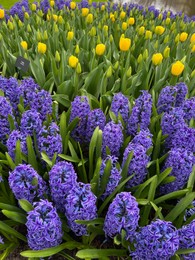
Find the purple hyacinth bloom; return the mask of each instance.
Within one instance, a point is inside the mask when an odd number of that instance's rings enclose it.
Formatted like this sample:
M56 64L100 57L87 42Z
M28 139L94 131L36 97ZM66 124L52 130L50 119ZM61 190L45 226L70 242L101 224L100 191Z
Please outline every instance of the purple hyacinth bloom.
M194 249L195 247L195 220L194 220L189 224L184 226L180 229L178 230L179 236L179 249ZM195 259L195 253L191 253L189 254L181 255L182 257L182 259L189 260Z
M189 206L185 211L184 220L185 221L190 217L195 214L195 200L193 200L191 204Z
M60 162L59 162L53 166L49 173L49 181L51 193L52 200L53 200L57 209L61 211L64 211L65 199L71 189L76 185L77 181L77 176L72 164L72 163L64 161Z
M104 231L106 235L112 238L118 234L120 234L123 228L126 232L126 238L129 239L134 233L138 225L139 215L139 211L138 204L136 201L135 197L132 196L130 192L122 192L118 194L117 195L112 202L109 207L105 218L104 227Z
M137 144L129 143L129 144L125 150L123 155L123 159L122 166L123 167L130 153L133 152L133 157L129 165L128 170L128 176L135 175L126 183L127 188L129 188L133 187L142 183L145 178L147 174L147 164L149 163L150 157L147 155L145 147L139 144Z
M166 194L175 191L182 189L186 184L192 171L194 163L195 163L195 158L192 152L179 148L175 148L170 150L169 154L165 162L164 169L171 167L172 169L170 176L174 176L176 179L172 182L165 184L160 187L160 190L162 194Z
M0 244L4 244L3 238L0 236Z
M179 107L182 106L183 102L184 103L186 95L187 95L188 89L187 85L185 83L181 82L182 83L178 83L176 86L177 90L177 93L175 103L175 107Z
M152 135L149 130L149 129L145 130L142 130L139 132L137 134L132 140L131 143L133 144L137 144L141 145L147 150L153 146L152 141Z
M102 151L104 158L106 155L106 146L108 147L111 153L111 155L118 157L121 146L122 146L124 137L123 136L122 127L121 123L117 124L112 121L106 124L103 131L103 140Z
M129 115L129 101L127 97L125 97L122 93L118 93L114 95L111 105L111 110L117 117L119 114L120 113L122 117L124 122L126 123L128 121Z
M75 223L75 220L92 220L96 218L97 218L96 196L92 193L90 184L85 184L80 182L70 190L69 193L66 198L65 203L65 214L67 218L69 227L70 227L73 232L78 236L87 235L87 230L86 225L80 224Z
M30 13L29 4L28 5L28 0L22 0L21 2L17 2L14 6L13 5L9 11L11 16L18 15L18 16L22 22L24 19L24 12L26 12Z
M8 115L12 116L13 120L14 119L13 115L13 111L11 105L7 100L5 97L0 96L0 143L1 141L4 145L6 142L6 135L9 135L10 133L10 127L8 119Z
M80 142L82 143L86 141L86 133L87 121L87 117L90 112L90 108L88 100L89 99L85 96L76 96L74 100L71 104L71 108L70 121L71 122L77 117L79 118L79 122L74 129L71 134L75 141Z
M99 126L99 129L103 130L106 123L106 118L104 114L101 109L95 109L91 111L90 111L88 115L86 131L86 138L88 142L90 141L94 131L97 126Z
M37 92L32 93L32 99L30 105L31 109L33 109L40 113L40 117L43 122L46 119L47 115L52 113L52 98L50 93L44 90L42 90Z
M62 224L60 219L55 208L56 207L53 207L52 203L46 200L42 200L39 202L34 203L34 209L28 213L26 225L27 229L27 234L28 244L31 249L36 250L41 250L47 248L58 246L62 241L63 232L62 229Z
M56 152L58 154L62 153L62 139L60 133L59 128L53 121L49 126L48 128L45 126L41 129L38 135L37 141L38 145L39 152L45 152L51 160Z
M178 250L179 246L179 237L178 232L171 222L168 222L163 220L157 219L150 224L140 229L140 231L136 234L135 245L134 243L135 249L135 251L131 253L132 259L135 260L147 259L148 260L158 260L156 259L165 260L169 260L175 253Z
M25 154L26 156L27 154L27 150L26 139L26 135L22 133L18 130L13 130L9 136L6 144L8 151L9 154L14 161L15 156L15 152L17 141L20 141L21 152Z
M100 181L102 177L106 166L106 164L109 160L111 163L111 169L110 174L106 187L105 192L101 195L101 199L103 200L107 197L115 190L118 185L120 181L122 176L121 175L121 168L117 167L117 162L118 158L113 156L107 156L105 160L103 160L101 165L100 172Z
M34 131L37 135L41 129L42 125L42 121L40 117L40 115L37 111L33 110L27 110L22 114L21 123L20 129L22 134L33 136Z
M46 14L50 8L50 5L49 0L42 0L40 3L40 9Z
M184 118L189 124L189 122L191 119L195 119L195 97L191 97L190 99L185 100L185 102L183 104L182 108L184 112Z
M150 94L146 91L140 91L143 93L135 100L135 104L133 108L130 116L128 120L127 131L128 134L131 135L135 136L139 128L141 130L146 130L148 127L150 123L150 119L152 110L152 98Z
M39 175L31 166L32 165L19 164L9 175L9 184L11 189L15 196L18 200L22 199L26 199L27 200L31 203L35 200L42 198L44 198L44 195L47 194L47 187L45 181Z

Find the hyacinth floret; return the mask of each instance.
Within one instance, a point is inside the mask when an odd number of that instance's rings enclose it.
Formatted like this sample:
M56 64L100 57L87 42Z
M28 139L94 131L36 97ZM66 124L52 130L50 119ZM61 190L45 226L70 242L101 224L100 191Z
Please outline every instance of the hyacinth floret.
M187 122L188 124L191 119L195 119L195 97L191 97L190 99L186 99L182 106L182 108L184 112L184 118Z
M92 220L96 218L97 218L96 196L92 193L90 184L86 184L79 182L76 186L72 188L66 198L65 203L65 214L67 218L69 227L70 227L73 232L78 236L87 235L87 230L86 225L80 224L75 223L75 220Z
M135 101L135 105L133 106L131 114L128 120L127 131L128 134L131 135L135 136L138 130L146 130L148 127L150 123L150 119L152 110L152 97L147 91L143 90L142 92L141 90L141 94Z
M145 130L141 130L139 133L138 131L137 135L132 139L131 143L133 144L137 144L141 145L147 150L153 146L152 139L152 135L149 130L149 129Z
M84 142L86 141L86 133L87 121L87 117L90 112L90 108L88 98L85 96L76 96L72 103L71 102L71 107L70 122L72 122L77 116L79 119L79 121L75 128L72 132L71 134L74 139L79 142L79 141L83 143Z
M188 92L188 88L186 84L182 82L181 82L176 85L177 91L177 93L175 103L175 107L179 107L182 106L185 101L185 98Z
M11 16L18 15L18 16L22 22L24 19L24 11L30 13L29 5L28 0L23 0L19 2L17 2L14 6L13 5L9 11Z
M123 124L119 123L118 124L112 121L109 121L105 126L103 132L103 145L102 150L104 158L106 155L106 146L108 147L111 153L111 155L118 157L120 149L123 143L123 138L124 140L122 129L122 125Z
M61 211L65 210L64 209L65 201L66 197L71 189L76 185L77 181L77 176L72 164L72 163L64 161L60 162L59 162L53 166L49 173L49 182L51 194L51 196L54 202L57 209Z
M106 168L106 164L109 160L111 163L111 167L110 174L106 187L105 192L101 195L101 199L103 200L107 197L115 190L118 185L120 181L122 176L121 175L121 168L118 168L117 166L117 162L118 158L117 157L108 155L105 160L103 160L101 165L100 172L100 181L102 177L105 169Z
M99 129L103 130L106 123L106 118L102 110L100 109L95 109L91 111L90 111L88 115L86 131L86 138L88 142L90 141L94 131L97 126L99 126Z
M31 165L19 164L9 175L9 184L11 189L15 196L18 200L22 199L26 199L27 200L31 203L35 200L39 198L44 198L44 195L47 194L47 187L45 182L39 174L33 169Z
M112 202L109 207L106 215L104 224L104 228L103 228L106 235L112 238L117 235L121 234L122 229L126 231L126 238L129 239L134 233L138 225L139 218L139 214L140 210L139 211L138 204L134 196L132 196L130 192L122 192L118 194L117 195Z
M118 93L114 95L111 105L111 110L117 117L119 114L120 113L122 117L124 122L126 123L128 121L129 115L129 101L127 97L125 97L122 93Z
M131 255L133 260L147 259L150 260L169 260L175 253L179 248L179 237L178 232L171 222L166 221L158 219L157 219L150 224L140 229L140 231L136 234L135 245L134 243L135 249L135 250Z
M42 127L42 121L40 117L40 113L39 113L35 110L26 110L22 115L20 129L21 133L24 133L22 134L33 136L33 132L34 133L38 134Z
M170 150L164 166L164 170L170 167L172 168L172 170L169 176L174 176L176 179L172 182L165 184L160 187L160 190L162 194L166 194L175 191L182 189L186 184L192 171L194 163L195 163L195 158L192 152L189 151L181 148L174 148Z
M63 232L62 229L62 224L60 219L55 208L56 207L53 207L52 203L46 200L42 200L33 204L34 208L34 209L28 213L26 225L27 229L27 234L28 244L31 249L36 250L41 250L47 248L58 246L62 241Z

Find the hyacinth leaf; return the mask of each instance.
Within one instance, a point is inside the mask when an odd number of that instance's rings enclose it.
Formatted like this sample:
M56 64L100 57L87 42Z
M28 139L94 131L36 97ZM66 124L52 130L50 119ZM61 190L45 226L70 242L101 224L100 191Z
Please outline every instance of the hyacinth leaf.
M52 94L52 99L56 101L62 105L67 108L69 108L71 103L68 96L63 94L54 94L53 96Z
M148 205L149 205L150 201L147 199L142 199L139 198L135 200L137 201L139 205L145 205L143 206Z
M0 209L6 210L14 212L22 213L22 210L19 208L18 207L3 203L0 203Z
M0 259L2 260L7 259L7 258L11 252L13 252L18 246L18 242L14 243L16 242L12 243L10 243L6 248L2 254L0 255Z
M158 204L165 201L165 200L169 200L181 197L188 193L189 191L189 189L182 189L184 190L175 191L168 194L162 196L154 200L154 203L157 204Z
M80 224L89 225L90 224L91 225L102 224L102 226L104 222L104 218L96 218L98 219L88 220L75 220L76 223Z
M96 145L96 149L95 162L97 161L100 156L101 158L102 148L102 130L99 129L98 134L98 136Z
M13 117L10 115L8 115L8 120L10 128L11 131L15 130L15 123Z
M178 249L180 250L176 251L176 254L180 255L185 254L195 253L195 249Z
M72 132L72 131L76 126L79 122L80 121L79 117L75 117L77 118L74 118L68 126L67 128L67 132Z
M20 140L17 140L16 144L15 155L15 162L16 166L22 163L22 159L21 148Z
M114 256L126 256L127 253L126 250L118 249L84 249L77 252L76 257L80 257L78 258L83 259L90 258L90 259L103 257Z
M60 134L62 139L63 149L64 152L65 141L65 138L67 133L66 131L67 127L66 120L66 114L64 110L63 112L60 116Z
M193 190L194 185L195 181L195 166L193 166L193 169L191 174L190 175L189 179L188 180L187 187L189 190L189 192ZM186 195L187 197L188 192Z
M97 196L98 195L99 185L100 170L102 162L102 160L100 157L97 161L96 166L96 168L92 179L90 183L91 185L91 189L93 193Z
M122 169L121 175L122 177L120 182L122 183L126 178L127 178L129 165L133 157L133 152L134 151L130 152L126 160Z
M89 180L91 180L93 175L93 170L94 158L94 154L96 146L96 144L98 136L99 127L96 127L96 128L93 133L92 137L90 141L89 148Z
M24 214L16 212L14 212L6 210L2 210L2 212L6 217L19 223L24 224L26 223L26 216Z
M88 179L85 167L85 164L87 160L84 160L84 159L81 147L79 141L78 144L79 150L80 152L81 160L78 166L80 167L81 165L82 169L82 176L80 176L82 181L85 183L88 183Z
M49 158L46 153L42 152L41 154L42 160L46 162L48 166L49 165L51 168L52 166L53 165L51 160Z
M174 176L169 176L165 178L162 182L162 184L165 184L170 183L174 181L175 181L176 177Z
M80 162L80 159L78 158L74 158L70 156L62 154L57 155L67 161L78 163Z
M156 177L156 175L147 180L143 183L139 185L140 186L133 188L137 190L136 191L134 194L135 197L137 198L144 197L142 196L141 195L141 194L148 185L150 185L150 184Z
M26 237L24 236L20 233L6 224L2 221L0 221L0 230L5 231L5 232L11 234L9 235L13 235L13 236L18 238L25 242L27 241Z
M76 152L74 147L70 141L68 143L68 147L70 151L72 157L76 159L80 159L79 158Z
M103 194L106 189L108 181L109 181L110 174L111 172L111 167L112 165L111 160L109 160L106 162L106 166L104 170L103 174L101 178L100 186L100 190L98 196L99 197Z
M170 221L172 221L173 222L187 207L191 204L195 197L195 192L192 192L187 195L187 196L180 200L180 202L169 212L165 218L165 220Z
M164 220L164 218L161 212L162 210L162 208L161 207L157 207L151 200L150 203L151 205L155 211L156 212L155 217L160 219L163 220Z
M29 211L33 210L33 206L30 204L30 202L24 199L21 199L18 201L21 207L25 212L29 212Z
M26 140L28 153L28 162L34 169L38 171L39 168L37 162L35 152L34 152L32 140L30 136L27 136Z
M30 62L30 66L32 73L35 78L37 83L41 86L43 86L45 83L46 78L45 75L45 71L44 71L42 62L38 57L35 61L31 59Z
M171 167L166 169L161 173L160 173L158 177L157 186L159 186L167 177L170 173L171 173L172 169Z
M16 166L12 159L6 151L5 155L6 155L7 162L8 160L9 167L13 170L14 170Z
M162 131L161 129L158 133L154 148L152 159L155 160L159 157L160 152L161 144Z

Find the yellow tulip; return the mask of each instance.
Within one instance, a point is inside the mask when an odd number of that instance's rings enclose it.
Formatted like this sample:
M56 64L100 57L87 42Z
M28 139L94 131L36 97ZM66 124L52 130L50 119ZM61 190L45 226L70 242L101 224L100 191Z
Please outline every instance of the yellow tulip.
M32 4L31 6L31 10L34 11L36 11L36 7L37 9L36 4Z
M125 22L123 22L122 25L122 30L124 30L124 32L127 28L128 24Z
M5 17L5 13L4 9L0 9L0 19L3 19Z
M150 30L146 30L145 35L145 39L151 39L152 37L152 32Z
M141 26L138 31L139 36L140 35L143 35L145 31L145 27L143 26Z
M78 54L80 51L79 45L76 45L75 49L75 53Z
M170 48L167 46L164 50L163 54L164 58L168 58L170 54Z
M26 19L29 19L29 15L28 12L25 12L24 15Z
M54 14L53 16L52 16L54 21L57 22L58 18L58 16Z
M167 17L165 21L166 25L170 24L171 19L168 17Z
M74 36L74 32L73 31L69 31L67 35L67 39L68 41L72 40Z
M182 73L184 69L184 64L180 61L176 61L176 62L172 64L171 70L171 74L175 76L179 76L181 73L182 75Z
M79 61L78 58L72 55L69 57L68 63L69 61L69 66L73 68L76 68Z
M194 43L195 41L195 33L193 33L190 39L190 43Z
M61 59L60 54L57 50L55 53L55 60L56 62L60 62Z
M120 19L124 19L126 15L126 14L123 10L120 14Z
M81 9L82 13L83 18L84 17L88 15L89 11L89 9L87 8L83 8Z
M70 2L70 7L73 11L76 7L76 3L74 2Z
M98 56L102 56L104 54L106 47L104 44L97 44L96 46L96 50L95 48L96 53Z
M86 20L87 23L92 23L93 21L93 13L92 15L91 13L87 15Z
M50 1L50 5L52 8L55 4L55 1L51 0L53 1Z
M131 45L131 39L127 38L125 38L121 37L119 43L119 47L121 51L128 51Z
M102 5L101 7L101 11L104 11L105 9L105 5Z
M60 16L62 15L58 16L58 23L61 24L65 21L64 20L62 16Z
M105 25L103 26L103 30L107 32L108 31L108 27L109 26Z
M164 33L165 29L163 26L156 26L155 29L155 33L158 35L162 35Z
M190 51L195 52L195 43L192 47L192 50Z
M130 25L134 25L135 24L135 20L134 17L130 17L128 21L129 26Z
M23 49L26 50L28 49L28 45L26 41L23 41L20 43Z
M188 37L188 33L184 32L183 31L180 35L179 40L182 42L186 41Z
M154 55L153 53L152 59L152 63L156 66L161 64L163 59L163 57L161 53L155 53Z
M46 54L45 53L47 49L47 45L43 43L39 42L38 45L38 52L42 54Z

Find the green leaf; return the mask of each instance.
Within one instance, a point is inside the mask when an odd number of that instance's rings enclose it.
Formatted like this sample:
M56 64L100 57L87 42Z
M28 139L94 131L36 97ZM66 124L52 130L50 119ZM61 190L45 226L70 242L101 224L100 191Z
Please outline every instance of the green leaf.
M99 158L96 164L96 168L92 179L90 183L91 185L91 189L93 193L97 196L98 195L99 185L100 170L102 162L102 160L103 159Z
M70 156L62 154L59 154L58 156L68 161L78 163L80 162L80 159L78 158L74 158Z
M41 153L42 159L43 160L51 167L52 167L52 162L45 152L43 152Z
M165 172L164 170L163 172L159 174L157 185L158 186L162 183L167 176L171 173L172 169L171 167L166 169L165 168Z
M180 255L183 254L187 254L194 253L195 251L195 249L179 249L180 250L176 251L176 254Z
M111 164L111 160L107 160L105 169L104 170L103 174L101 178L100 187L100 191L98 197L99 197L103 194L106 189L110 175L112 163Z
M129 165L133 157L133 152L134 151L130 152L126 160L122 169L121 176L122 176L121 181L122 183L127 177Z
M79 257L81 259L92 258L97 258L111 256L127 256L127 252L126 250L118 249L84 249L77 252L76 257Z
M65 139L67 132L66 133L67 129L66 118L66 114L64 110L60 117L60 133L62 140L63 148L63 152L65 147Z
M14 170L16 166L9 154L7 152L5 153L6 157L7 161L8 161L9 167L13 170Z
M178 198L185 195L189 190L187 189L182 189L184 190L175 191L168 194L162 196L154 200L154 203L157 204L158 204L167 200L174 199L174 198Z
M17 140L16 144L15 155L15 164L18 165L22 163L22 158L21 149L21 145L20 140Z
M34 209L33 207L30 203L30 202L24 199L21 199L18 201L21 207L24 211L28 212Z
M6 210L2 210L2 212L6 217L22 224L25 224L26 222L26 216L23 214L16 212L14 212Z
M150 185L150 184L153 180L154 179L156 178L156 175L147 180L142 184L141 183L138 187L134 187L136 188L136 192L134 194L135 197L137 198L141 197L141 194L144 189L149 185Z
M12 116L9 114L8 116L9 126L10 124L10 129L11 131L15 130L15 122Z
M190 175L189 180L188 178L187 188L190 190L188 191L192 191L194 186L195 180L195 166L193 166L193 169L191 174Z
M59 103L65 107L68 108L70 107L71 103L68 96L63 94L56 94L52 96L53 100L57 101Z
M155 143L155 147L154 147L152 160L155 160L159 157L161 144L162 130L160 130L157 136L156 142Z
M27 242L27 240L25 236L24 236L20 233L6 224L2 221L0 221L0 230L5 231L5 232L10 234L24 241L25 242Z
M0 203L0 208L4 210L12 211L21 213L23 211L19 208L8 204Z
M93 170L94 158L94 154L96 146L96 144L98 136L99 127L96 127L96 128L93 133L89 146L89 180L91 180L93 175Z
M26 140L28 153L28 162L37 172L38 170L38 166L36 156L34 151L33 146L32 140L30 136L27 136Z
M103 224L104 222L104 218L96 218L98 219L90 220L75 220L76 223L81 224L88 225L89 224L94 225L99 224Z

